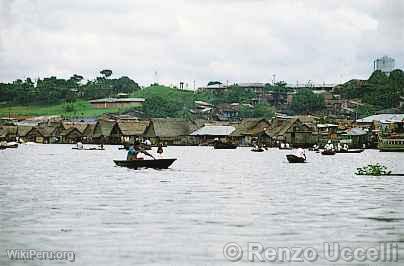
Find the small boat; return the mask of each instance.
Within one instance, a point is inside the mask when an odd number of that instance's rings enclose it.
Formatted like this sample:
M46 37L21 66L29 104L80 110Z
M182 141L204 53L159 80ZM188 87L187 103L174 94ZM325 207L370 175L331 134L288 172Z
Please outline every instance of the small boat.
M254 148L250 150L253 152L262 152L266 151L262 148Z
M166 169L172 165L176 159L156 159L154 160L114 160L114 163L118 166L125 167L133 169L143 168L164 169Z
M338 151L337 149L336 153L360 153L364 151L364 149L355 149L343 150L344 149Z
M90 148L82 148L72 147L73 150L84 150L86 151L105 150L105 148L98 148L94 147Z
M18 143L16 142L10 142L6 144L6 148L17 148L18 147Z
M323 155L335 155L336 153L336 151L334 150L324 150L320 153Z
M16 142L8 142L10 143L5 143L1 145L0 144L0 149L5 149L14 148L18 148L18 143Z
M237 147L237 145L236 144L228 143L216 142L214 145L214 149L236 149Z
M291 150L294 148L290 147L279 147L279 150Z
M286 159L290 162L288 163L305 163L306 159L301 157L295 156L297 155L290 154L285 156L288 158Z

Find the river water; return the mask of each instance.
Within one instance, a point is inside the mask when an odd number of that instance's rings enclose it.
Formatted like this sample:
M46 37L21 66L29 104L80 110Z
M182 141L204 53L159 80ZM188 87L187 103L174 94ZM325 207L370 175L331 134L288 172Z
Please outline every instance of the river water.
M93 265L250 265L247 252L248 243L257 242L265 248L292 247L312 248L319 252L319 258L313 262L292 263L292 265L403 265L404 219L404 190L403 177L386 177L354 176L355 169L370 163L382 163L397 173L404 173L404 153L383 153L373 150L367 150L360 154L338 154L334 156L325 156L312 152L307 152L308 164L289 164L284 156L290 152L274 149L261 153L251 153L247 147L234 150L215 150L211 147L167 147L164 156L179 158L169 170L132 170L114 166L113 159L124 159L127 152L118 150L117 146L107 146L105 151L73 151L69 145L22 145L17 149L0 150L0 265L52 265L56 264ZM398 262L384 262L348 263L344 261L330 262L322 256L324 242L337 242L346 247L377 247L380 242L396 242L399 246ZM6 249L28 249L58 251L75 251L75 263L63 261L42 261L37 259L26 261L15 261L8 258ZM223 247L230 242L236 242L245 252L238 263L231 262L223 255Z

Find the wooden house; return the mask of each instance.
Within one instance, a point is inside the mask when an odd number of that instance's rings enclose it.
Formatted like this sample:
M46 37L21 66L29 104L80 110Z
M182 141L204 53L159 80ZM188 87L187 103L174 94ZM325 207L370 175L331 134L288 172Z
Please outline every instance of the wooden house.
M230 125L207 124L202 127L191 133L191 136L195 138L197 144L206 144L213 143L215 139L216 140L219 140L223 142L230 142L231 140L231 136L230 138L231 133L235 131L236 129L234 126Z
M137 140L143 141L143 137L150 123L150 121L127 120L121 120L123 121L118 121L114 126L111 133L111 135L115 140L115 138L120 140L120 143L134 143L136 139Z
M262 139L266 137L265 136L264 132L271 128L271 123L267 119L261 118L250 118L246 119L243 119L240 123L236 125L235 130L229 135L232 139L233 143L237 143L241 146L248 146L253 144L254 141L259 142L266 143L268 139Z
M17 126L0 126L0 141L8 141L6 142L16 141L17 137Z
M147 138L154 144L162 143L170 145L186 145L193 144L193 139L190 135L197 127L195 123L181 119L170 119L156 118L151 120L149 126L148 126L144 135Z
M35 127L31 127L29 131L25 133L25 131L20 137L23 141L27 142L46 143L46 136L44 135L42 131L38 130L39 129Z
M80 142L82 142L83 134L78 128L74 127L71 127L61 132L60 136L61 138L61 142L67 144L72 144Z
M87 124L87 125L83 132L82 137L82 142L85 143L93 143L94 130L96 125L97 124Z
M94 128L93 137L93 142L97 144L120 144L120 138L116 136L113 137L111 133L116 123L116 121L112 120L98 120Z
M315 129L313 125L308 123L304 123L298 118L291 118L277 127L271 129L268 134L272 139L272 145L276 146L283 142L284 143L288 143L295 147L309 147L317 143L317 139L313 133Z

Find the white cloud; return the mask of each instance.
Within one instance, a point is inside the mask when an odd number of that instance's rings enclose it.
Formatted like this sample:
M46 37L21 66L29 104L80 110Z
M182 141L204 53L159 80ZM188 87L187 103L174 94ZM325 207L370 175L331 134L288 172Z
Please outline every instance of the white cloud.
M7 81L19 78L55 75L67 77L77 72L91 79L103 68L110 68L118 75L128 75L143 84L153 83L154 72L158 71L160 82L177 83L182 80L191 84L194 79L199 86L210 80L249 81L270 81L274 73L281 79L291 82L313 80L320 82L339 82L354 78L365 78L370 74L372 61L376 57L387 54L396 58L398 67L402 67L404 60L403 44L404 10L403 4L394 0L381 1L375 0L347 1L294 0L274 1L256 0L252 1L236 0L215 1L211 0L133 1L125 0L109 1L103 0L71 1L37 0L0 0L0 80Z

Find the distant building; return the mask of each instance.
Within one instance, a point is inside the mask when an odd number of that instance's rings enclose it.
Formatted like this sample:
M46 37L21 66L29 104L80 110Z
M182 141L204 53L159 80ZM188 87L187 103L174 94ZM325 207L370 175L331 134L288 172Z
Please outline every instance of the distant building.
M104 99L98 99L89 101L90 104L94 107L98 109L117 108L138 107L142 107L146 99L142 98L106 98Z
M198 90L202 92L211 92L219 94L220 93L226 92L232 89L237 88L244 89L242 90L256 93L257 98L254 100L254 104L257 103L261 102L264 95L265 89L265 83L237 83L230 85L218 84L210 85L203 87L199 87Z
M395 60L392 58L387 56L383 56L383 57L376 59L373 64L374 68L374 71L380 70L388 75L394 70L395 64Z
M294 84L289 83L285 86L290 89L295 89L295 90L307 88L314 90L320 90L331 91L340 84L332 83L313 83L309 81L310 82L305 83L301 83L297 82L298 83Z

